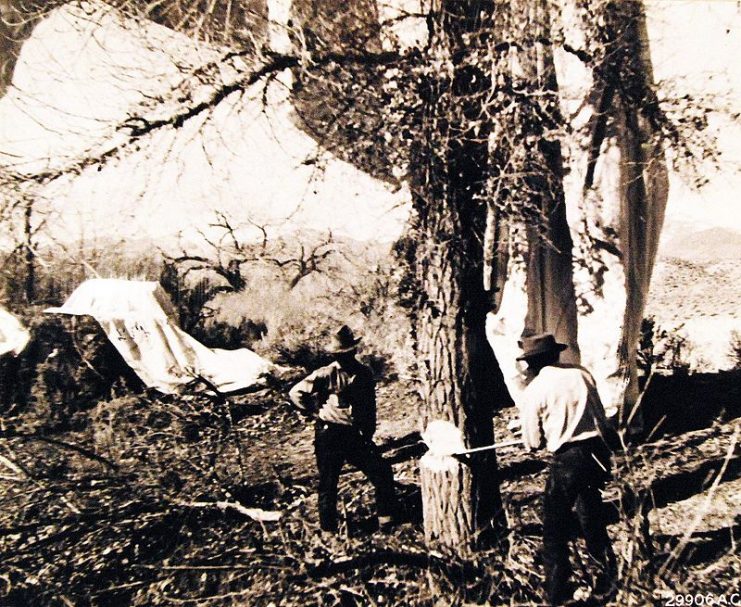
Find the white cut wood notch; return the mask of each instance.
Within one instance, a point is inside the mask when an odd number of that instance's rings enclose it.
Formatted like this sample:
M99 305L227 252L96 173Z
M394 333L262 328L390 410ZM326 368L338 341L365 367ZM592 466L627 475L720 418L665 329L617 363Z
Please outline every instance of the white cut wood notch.
M485 446L467 449L464 442L462 431L452 423L444 420L434 420L428 424L422 435L422 439L429 449L428 454L437 457L445 457L468 454L520 445L522 444L521 438Z

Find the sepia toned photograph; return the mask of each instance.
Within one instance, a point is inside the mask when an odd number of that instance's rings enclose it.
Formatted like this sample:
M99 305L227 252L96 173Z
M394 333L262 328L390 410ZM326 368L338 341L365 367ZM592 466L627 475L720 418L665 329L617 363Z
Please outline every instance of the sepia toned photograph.
M741 4L727 0L0 0L0 607L624 607L741 607Z

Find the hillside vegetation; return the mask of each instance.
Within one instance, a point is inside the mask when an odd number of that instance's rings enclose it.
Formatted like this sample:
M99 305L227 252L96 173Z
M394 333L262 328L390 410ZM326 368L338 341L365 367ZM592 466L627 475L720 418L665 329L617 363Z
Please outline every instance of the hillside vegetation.
M738 262L741 257L741 235L733 230L718 228L678 235L661 245L662 256L657 261L652 280L650 295L646 314L654 317L659 324L685 342L684 357L690 367L699 371L710 371L733 368L739 363L735 345L741 332L741 268Z

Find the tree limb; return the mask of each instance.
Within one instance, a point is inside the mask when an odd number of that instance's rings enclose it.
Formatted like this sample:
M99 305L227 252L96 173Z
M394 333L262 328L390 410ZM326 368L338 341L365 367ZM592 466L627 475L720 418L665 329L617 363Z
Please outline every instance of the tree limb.
M63 167L30 174L20 173L13 171L6 174L5 180L19 183L31 181L41 184L47 184L67 175L78 175L90 167L101 167L135 145L139 139L167 127L180 128L187 122L214 108L235 92L244 91L264 78L288 69L300 66L303 58L297 55L289 55L270 52L264 54L268 61L249 71L233 82L214 84L210 94L197 104L180 107L166 118L149 119L142 115L129 117L115 128L115 132L124 134L128 137L122 143L112 140L98 152L90 151L88 155ZM403 58L396 52L341 53L334 52L318 53L312 60L312 65L325 65L329 64L377 66L394 64Z
M41 435L18 432L10 430L0 433L0 439L5 438L16 438L23 440L39 441L66 449L74 451L84 456L89 459L96 461L105 465L113 470L118 470L119 466L110 460L82 446Z

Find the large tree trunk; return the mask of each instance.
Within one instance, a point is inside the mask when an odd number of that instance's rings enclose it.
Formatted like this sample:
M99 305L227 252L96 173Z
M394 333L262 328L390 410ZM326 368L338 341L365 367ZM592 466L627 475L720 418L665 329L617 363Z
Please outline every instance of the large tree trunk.
M481 39L481 17L487 18L482 2L442 1L442 14L431 41L450 59L448 77L440 76L422 91L426 101L424 120L427 136L415 155L414 227L416 242L416 274L419 287L419 304L414 325L424 404L423 425L438 419L450 421L462 430L467 447L490 445L494 440L492 418L495 406L509 399L494 356L485 336L485 321L492 297L484 290L483 267L487 205L483 195L488 172L488 151L489 123L482 109L482 95L490 85L489 76L467 59L485 41ZM426 541L451 548L461 553L491 543L506 526L498 482L495 452L487 451L443 471L421 464L421 479ZM463 36L474 33L465 43Z

